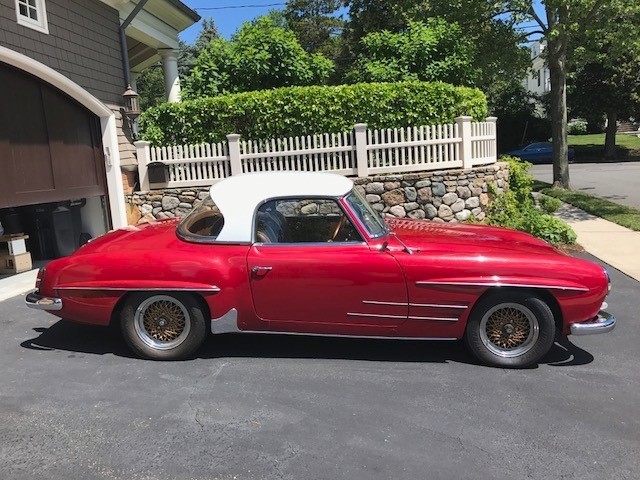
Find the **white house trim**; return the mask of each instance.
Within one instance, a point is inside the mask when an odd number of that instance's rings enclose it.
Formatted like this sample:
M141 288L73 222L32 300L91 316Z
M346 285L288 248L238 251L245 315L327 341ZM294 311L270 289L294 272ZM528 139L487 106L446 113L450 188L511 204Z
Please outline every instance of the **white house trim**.
M17 22L18 24L35 30L45 34L49 34L45 0L35 0L35 6L30 5L24 0L15 0ZM21 8L29 10L34 10L38 19L31 18L29 14L25 15L21 14Z
M127 225L120 161L115 115L111 109L76 83L49 67L29 57L7 48L0 46L0 61L33 75L64 92L100 118L101 130L105 159L105 167L111 214L113 228L119 228Z

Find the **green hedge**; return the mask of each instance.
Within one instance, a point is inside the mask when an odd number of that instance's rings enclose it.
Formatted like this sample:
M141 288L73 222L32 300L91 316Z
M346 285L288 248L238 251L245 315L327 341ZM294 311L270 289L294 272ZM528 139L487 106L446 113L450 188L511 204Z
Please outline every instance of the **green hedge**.
M157 106L146 111L141 117L140 125L143 138L155 145L187 144L224 141L227 134L237 133L248 139L260 139L295 136L317 133L334 133L351 130L356 123L365 122L373 128L385 128L453 122L455 116L468 115L482 121L487 115L486 98L480 90L437 82L415 82L377 83L331 86L290 87L225 95Z

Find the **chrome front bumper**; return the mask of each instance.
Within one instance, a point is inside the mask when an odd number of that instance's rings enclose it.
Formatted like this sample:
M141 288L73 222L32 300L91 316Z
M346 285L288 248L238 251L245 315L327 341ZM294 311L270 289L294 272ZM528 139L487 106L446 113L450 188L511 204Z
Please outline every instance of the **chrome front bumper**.
M36 290L35 292L29 293L26 297L25 302L28 307L40 310L57 311L61 310L63 306L62 299L58 298L47 297L41 296Z
M589 321L581 323L574 323L570 325L571 334L576 335L585 335L607 333L613 330L616 324L616 318L611 314L603 310L601 310L595 318Z

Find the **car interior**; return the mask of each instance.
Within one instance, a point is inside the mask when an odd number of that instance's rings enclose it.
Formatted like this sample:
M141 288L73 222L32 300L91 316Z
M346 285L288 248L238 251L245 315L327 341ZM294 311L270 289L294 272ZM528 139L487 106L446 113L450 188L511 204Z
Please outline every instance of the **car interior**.
M363 241L359 233L335 201L322 199L314 200L299 200L283 199L266 202L259 208L256 217L256 241L263 243L318 243Z

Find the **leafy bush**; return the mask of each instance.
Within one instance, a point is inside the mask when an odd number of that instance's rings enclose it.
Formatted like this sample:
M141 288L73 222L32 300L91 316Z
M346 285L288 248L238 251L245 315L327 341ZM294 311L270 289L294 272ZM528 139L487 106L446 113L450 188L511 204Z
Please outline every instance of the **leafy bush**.
M187 144L224 141L227 134L237 133L251 139L261 139L304 135L316 133L337 133L351 130L356 123L364 122L373 128L388 128L453 122L456 116L469 115L478 120L485 119L487 111L486 100L481 90L438 82L413 82L357 84L352 85L291 87L240 93L159 105L144 112L140 121L143 138L156 145Z
M588 133L587 122L578 121L577 122L573 122L568 124L567 127L567 131L569 135L585 135Z
M334 67L333 62L320 54L309 55L302 47L293 32L276 23L273 17L263 16L252 22L245 23L229 41L222 38L215 38L202 50L189 74L183 81L182 99L192 99L225 93L239 92L298 85L314 85L326 83Z
M539 205L541 209L545 212L549 214L555 213L560 207L561 201L556 198L551 197L542 195L538 200Z
M387 82L409 80L418 80L429 81L438 80L461 85L471 85L479 72L473 65L475 51L473 43L466 38L461 27L456 23L450 23L438 18L431 18L427 23L410 21L407 28L399 33L386 30L370 32L360 40L361 52L358 59L344 77L348 83L363 82Z
M537 207L531 194L531 188L534 178L527 172L532 164L510 157L501 158L509 163L509 189L501 195L496 195L494 188L491 193L495 196L489 207L487 223L527 232L554 245L575 243L576 235L569 225ZM554 201L547 203L549 209L553 209Z

